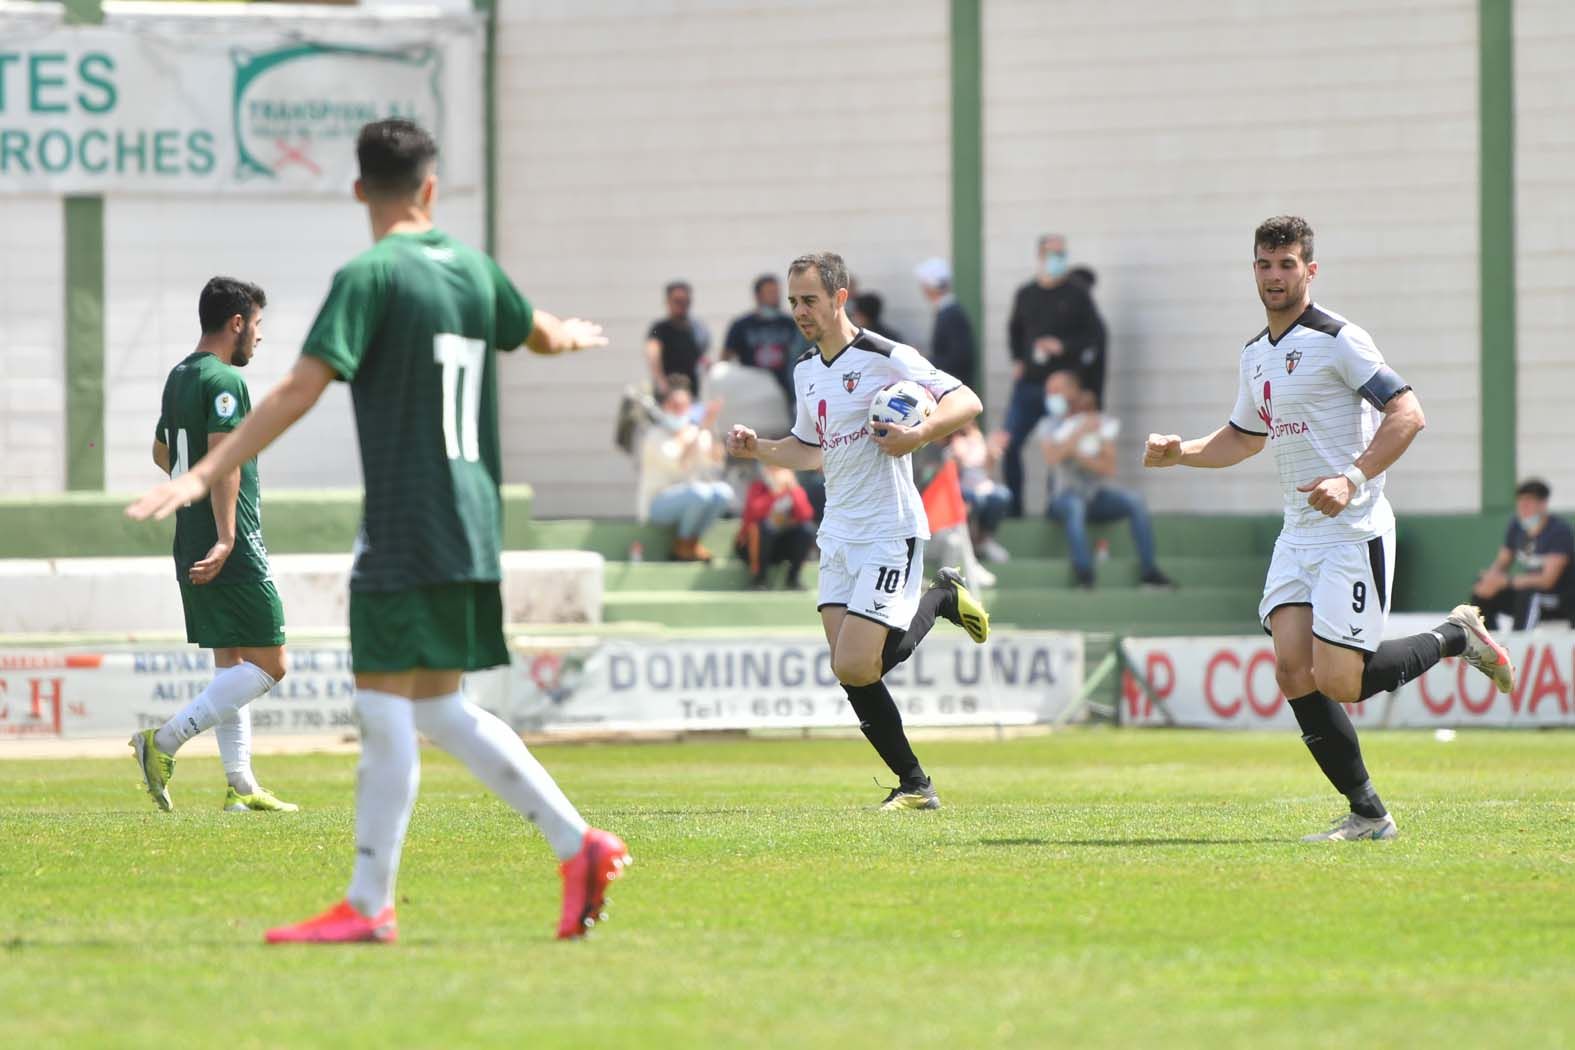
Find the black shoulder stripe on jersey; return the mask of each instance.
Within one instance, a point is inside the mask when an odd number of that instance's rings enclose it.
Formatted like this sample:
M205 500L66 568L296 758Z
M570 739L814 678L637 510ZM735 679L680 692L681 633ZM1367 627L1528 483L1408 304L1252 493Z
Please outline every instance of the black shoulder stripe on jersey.
M812 356L816 356L819 352L818 347L812 345L803 352L795 361L795 365L803 363L809 360Z
M1240 433L1251 436L1266 437L1268 432L1260 432L1247 429L1238 425L1233 421L1228 420L1229 426Z
M900 344L884 336L863 328L850 345L853 348L889 357L895 349Z
M1387 365L1382 365L1374 374L1359 390L1362 397L1376 408L1382 410L1389 402L1402 393L1413 388Z
M1244 344L1243 349L1250 347L1265 336L1269 334L1269 328L1266 326Z
M1330 336L1337 336L1344 326L1346 322L1336 319L1313 304L1309 305L1297 321L1296 324Z
M1282 332L1278 338L1271 336L1269 340L1271 345L1277 345L1285 336L1299 326L1333 337L1339 334L1347 322L1337 319L1310 303L1293 324Z

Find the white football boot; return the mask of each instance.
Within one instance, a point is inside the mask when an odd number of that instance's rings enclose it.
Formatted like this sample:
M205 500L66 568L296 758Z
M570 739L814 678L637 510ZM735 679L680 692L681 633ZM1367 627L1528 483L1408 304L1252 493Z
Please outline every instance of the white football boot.
M1499 692L1507 694L1513 690L1515 669L1507 651L1492 638L1478 608L1467 604L1456 605L1445 621L1459 626L1465 631L1467 642L1462 657L1469 664L1490 678Z
M1392 815L1387 814L1381 818L1369 818L1351 812L1344 815L1327 831L1304 836L1301 842L1372 840L1378 841L1395 839L1398 835L1398 830Z

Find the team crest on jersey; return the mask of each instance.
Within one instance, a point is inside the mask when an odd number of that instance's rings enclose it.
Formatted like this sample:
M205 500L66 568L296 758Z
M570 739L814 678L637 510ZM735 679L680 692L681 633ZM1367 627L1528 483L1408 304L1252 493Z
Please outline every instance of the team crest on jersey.
M237 409L237 399L229 392L221 392L215 399L214 406L216 415L222 419L229 419Z
M844 387L847 392L852 393L858 385L862 377L862 373L858 371L851 371L843 374L842 379Z
M1287 374L1292 374L1303 355L1301 351L1297 350L1291 350L1285 354L1285 366Z

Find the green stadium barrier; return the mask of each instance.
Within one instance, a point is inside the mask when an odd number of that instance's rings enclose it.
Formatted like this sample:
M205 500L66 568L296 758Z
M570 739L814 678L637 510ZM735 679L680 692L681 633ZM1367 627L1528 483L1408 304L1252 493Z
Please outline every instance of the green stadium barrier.
M0 558L127 557L170 553L174 520L150 523L131 522L122 512L133 496L125 493L72 493L41 496L0 498ZM264 537L271 553L324 553L347 552L352 548L361 516L361 490L279 491L263 490ZM505 549L520 549L538 546L528 541L533 491L526 484L503 486Z

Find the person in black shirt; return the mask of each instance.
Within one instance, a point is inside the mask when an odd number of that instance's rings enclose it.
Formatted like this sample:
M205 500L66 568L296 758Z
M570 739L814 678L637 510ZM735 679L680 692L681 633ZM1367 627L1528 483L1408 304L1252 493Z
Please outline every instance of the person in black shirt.
M936 368L970 385L974 383L976 343L972 323L953 293L951 267L947 261L938 257L929 259L919 265L915 271L923 295L936 309L928 356Z
M692 291L688 282L672 281L665 287L668 317L654 323L649 331L645 346L645 352L656 396L660 399L667 395L667 376L674 374L687 376L696 392L700 389L700 374L709 363L707 355L711 336L703 323L690 317Z
M1527 480L1516 489L1516 512L1507 529L1504 542L1493 563L1479 575L1472 597L1490 623L1500 612L1513 616L1513 630L1528 630L1549 619L1570 621L1575 614L1575 530L1564 520L1549 515L1550 488L1544 481Z
M1009 346L1012 359L1013 386L1004 424L1008 439L1003 458L1004 481L1013 494L1012 516L1021 517L1023 484L1022 449L1045 412L1044 382L1054 370L1081 368L1087 351L1100 362L1101 381L1106 340L1105 326L1084 284L1069 280L1065 237L1051 233L1041 237L1038 244L1039 273L1016 293L1009 322Z
M860 328L875 332L894 342L906 344L906 340L883 319L884 300L877 292L864 292L849 299L849 315L854 325Z
M726 333L721 358L770 372L782 387L790 401L793 395L792 367L799 355L807 346L791 316L781 311L781 284L776 276L764 273L754 281L755 310L734 319Z

